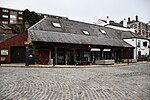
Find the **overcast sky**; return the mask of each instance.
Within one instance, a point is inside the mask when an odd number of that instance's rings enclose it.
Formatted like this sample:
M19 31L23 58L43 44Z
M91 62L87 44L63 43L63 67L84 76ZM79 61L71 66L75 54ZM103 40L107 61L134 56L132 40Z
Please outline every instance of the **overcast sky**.
M139 20L145 22L146 24L149 20L150 22L150 0L0 0L0 7L2 7L16 9L22 10L29 9L29 10L52 15L63 16L67 17L70 19L87 22L91 23L95 22L99 19L106 19L106 16L109 16L111 20L113 20L117 22L119 22L125 18L127 19L129 16L131 19L131 20L135 19L136 14L137 15L139 16Z

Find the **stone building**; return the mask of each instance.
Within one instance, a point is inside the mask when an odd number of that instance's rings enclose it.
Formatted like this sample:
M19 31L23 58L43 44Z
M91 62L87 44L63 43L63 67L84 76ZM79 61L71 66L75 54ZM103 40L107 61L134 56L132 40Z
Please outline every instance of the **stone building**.
M137 17L136 15L135 20L131 20L129 16L128 20L127 24L128 22L128 27L135 29L135 33L139 34L137 35L143 36L147 38L150 38L150 25L147 24L149 23L145 23L138 20L138 15Z

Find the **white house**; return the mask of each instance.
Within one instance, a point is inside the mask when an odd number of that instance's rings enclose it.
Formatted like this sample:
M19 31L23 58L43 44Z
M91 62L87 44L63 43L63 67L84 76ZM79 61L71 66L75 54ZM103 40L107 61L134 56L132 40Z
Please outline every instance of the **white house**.
M149 55L150 55L150 47L149 49L150 44L150 40L141 36L139 36L136 34L135 33L135 29L132 29L127 27L127 22L125 18L122 23L121 25L121 23L117 23L113 21L110 21L108 15L106 20L99 19L96 23L98 25L107 27L119 30L126 32L127 32L127 31L132 33L133 34L132 36L128 36L122 37L123 40L129 44L135 47L134 50L134 54L133 52L134 59L137 59L143 56L145 57Z
M148 39L146 39L138 37L132 37L134 38L124 39L123 38L124 41L135 47L134 52L134 59L137 59L141 57L142 56L146 57L146 56L150 55L149 52L149 47L150 43Z
M96 23L96 25L104 26L107 27L119 30L125 31L129 31L135 33L135 29L131 28L128 28L127 25L127 21L128 20L124 19L122 25L121 23L117 23L109 19L109 17L108 15L106 20L99 19Z

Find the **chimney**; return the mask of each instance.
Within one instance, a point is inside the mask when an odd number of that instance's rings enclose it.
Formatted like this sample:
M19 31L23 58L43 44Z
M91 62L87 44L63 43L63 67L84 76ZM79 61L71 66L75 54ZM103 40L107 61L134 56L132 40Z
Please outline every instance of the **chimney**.
M128 17L128 22L130 22L130 17Z
M138 16L136 14L135 19L136 17L136 21L138 21Z
M123 27L127 27L127 22L125 18L123 21Z
M108 25L109 23L109 16L107 16L107 21L106 19Z

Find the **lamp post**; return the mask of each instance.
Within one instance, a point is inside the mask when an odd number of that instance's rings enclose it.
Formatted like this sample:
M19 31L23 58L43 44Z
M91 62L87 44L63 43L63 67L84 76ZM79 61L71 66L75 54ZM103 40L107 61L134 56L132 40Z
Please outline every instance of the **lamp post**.
M29 66L28 55L29 57L29 45L28 47L29 43L28 41L27 43L28 39L28 33L29 23L27 22L25 22L25 26L26 36L26 43L25 41L26 49L26 55L25 66Z

